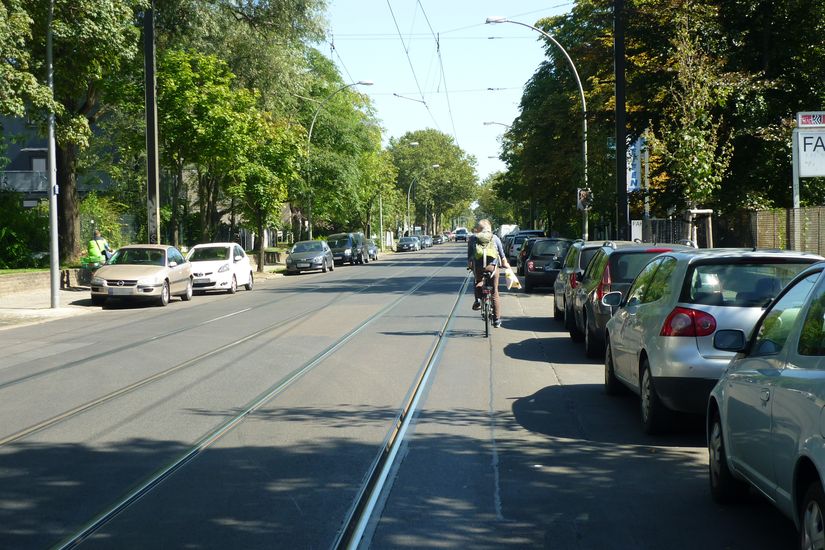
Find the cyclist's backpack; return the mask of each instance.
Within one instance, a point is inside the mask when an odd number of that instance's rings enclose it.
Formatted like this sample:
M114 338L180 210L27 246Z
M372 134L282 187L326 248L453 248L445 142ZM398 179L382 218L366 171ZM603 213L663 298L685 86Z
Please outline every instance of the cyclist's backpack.
M475 249L475 257L477 260L481 260L486 257L488 261L498 259L498 251L491 234L479 233L476 238Z

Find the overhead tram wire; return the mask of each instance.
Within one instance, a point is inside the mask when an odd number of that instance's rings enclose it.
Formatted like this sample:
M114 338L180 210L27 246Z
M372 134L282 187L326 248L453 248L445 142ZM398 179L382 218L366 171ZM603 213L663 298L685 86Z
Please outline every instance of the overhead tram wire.
M506 18L514 18L532 14L541 13L560 8L574 5L575 1L568 1L545 8L516 14L507 15ZM459 31L483 26L485 23L479 23L455 28L440 32L441 35Z
M327 40L330 46L331 54L334 54L338 59L344 71L348 78L349 83L357 81L351 75L347 67L339 53L335 45L335 39L334 34L331 34L331 40Z
M444 67L440 44L440 39L438 34L434 30L424 7L420 0L417 0L417 5L420 7L428 27L435 41L441 76L441 80L443 83L448 112L450 119L453 132L453 137L457 146L459 146L459 142L454 121Z
M386 0L389 9L399 38L402 44L403 49L413 76L418 92L425 107L436 127L440 131L440 126L426 101L426 100L409 54L409 49L405 42L402 34L395 14L391 4L390 0Z

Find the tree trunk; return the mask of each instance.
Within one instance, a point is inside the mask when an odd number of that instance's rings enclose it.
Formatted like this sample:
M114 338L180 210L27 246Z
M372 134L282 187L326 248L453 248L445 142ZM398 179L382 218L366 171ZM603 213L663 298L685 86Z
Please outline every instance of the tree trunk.
M71 143L67 145L58 145L56 151L57 168L56 175L59 188L58 197L58 233L59 255L62 262L67 263L75 263L81 255L82 245L82 235L80 235L79 198L77 187L77 147ZM91 234L87 238L92 239Z
M259 221L257 224L258 234L258 258L257 273L264 273L265 247L264 230L265 230L263 222ZM259 215L259 220L262 218Z

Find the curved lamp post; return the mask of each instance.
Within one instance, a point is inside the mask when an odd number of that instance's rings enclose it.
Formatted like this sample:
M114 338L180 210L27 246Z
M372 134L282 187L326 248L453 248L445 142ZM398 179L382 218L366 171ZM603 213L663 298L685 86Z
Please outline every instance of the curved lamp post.
M330 100L338 93L348 88L360 85L365 86L369 86L373 85L373 81L363 80L347 84L340 87L327 96L319 105L314 114L308 131L307 144L307 157L309 157L310 144L315 123L321 111ZM308 208L308 237L311 241L313 237L312 208L312 194L310 193Z
M504 17L487 17L485 24L510 23L526 27L541 34L559 48L565 56L571 67L578 86L583 110L582 116L583 138L583 159L584 181L584 188L588 187L587 135L587 114L586 101L581 81L577 69L570 56L563 46L551 35L545 31L532 25L517 21L510 20ZM583 210L583 239L588 240L588 219L587 210Z
M411 190L419 178L421 174L417 174L413 179L408 188L407 199L407 224L408 230L411 235L412 227L410 221L410 196ZM434 169L440 168L440 164L434 164L430 166Z

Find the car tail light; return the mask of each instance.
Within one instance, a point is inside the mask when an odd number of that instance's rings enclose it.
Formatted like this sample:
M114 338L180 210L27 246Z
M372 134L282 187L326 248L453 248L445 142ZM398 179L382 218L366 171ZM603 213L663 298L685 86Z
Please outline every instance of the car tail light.
M576 277L576 272L572 272L570 275L570 285L571 289L576 289L578 285L578 281Z
M605 294L611 291L611 282L610 267L608 263L605 268L603 276L596 289L596 296L598 301L600 302Z
M703 311L688 308L676 307L667 317L661 330L660 336L678 336L695 337L708 336L714 333L717 325L715 318L711 315Z
M533 260L531 260L527 262L527 267L529 271L534 271L535 266Z

